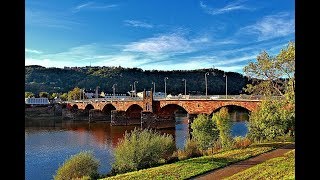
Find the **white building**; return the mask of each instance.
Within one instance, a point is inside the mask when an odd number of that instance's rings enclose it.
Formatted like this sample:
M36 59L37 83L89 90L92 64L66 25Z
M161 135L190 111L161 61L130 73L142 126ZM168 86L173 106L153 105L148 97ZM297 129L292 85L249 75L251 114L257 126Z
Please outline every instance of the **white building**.
M32 105L49 105L50 103L48 98L37 98L31 97L33 98L25 98L25 104Z
M165 97L165 93L163 92L155 92L153 95L154 98L164 98Z

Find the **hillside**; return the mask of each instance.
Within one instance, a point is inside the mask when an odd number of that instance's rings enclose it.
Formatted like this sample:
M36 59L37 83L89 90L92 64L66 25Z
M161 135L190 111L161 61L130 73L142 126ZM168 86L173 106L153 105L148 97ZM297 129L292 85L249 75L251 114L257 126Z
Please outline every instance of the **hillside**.
M47 68L40 66L32 65L34 66L25 66L25 91L29 91L37 94L42 91L51 93L56 92L67 92L71 90L75 87L90 89L94 89L99 86L99 92L112 93L112 88L113 84L117 84L116 89L116 93L125 93L131 90L131 85L135 81L139 81L136 84L137 91L148 90L153 87L152 82L155 82L157 92L160 91L164 92L164 78L168 76L167 85L167 93L175 94L184 93L184 83L182 79L186 79L187 85L187 94L205 94L205 73L210 72L210 76L207 76L208 84L208 94L225 94L225 84L224 71L210 68L209 69L187 70L162 71L154 70L144 70L137 68L109 67L93 67L63 68ZM228 80L228 94L239 94L248 82L248 79L239 73L231 72L227 72ZM212 74L213 71L215 75Z

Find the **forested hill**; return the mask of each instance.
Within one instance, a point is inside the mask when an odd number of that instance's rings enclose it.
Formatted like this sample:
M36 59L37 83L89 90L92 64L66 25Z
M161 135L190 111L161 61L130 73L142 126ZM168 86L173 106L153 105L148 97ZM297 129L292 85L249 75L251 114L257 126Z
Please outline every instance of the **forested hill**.
M37 94L42 91L50 93L57 92L67 92L71 90L75 87L90 89L90 88L94 90L99 85L99 92L111 93L113 92L112 88L113 84L117 84L116 89L116 93L125 93L131 90L131 85L135 81L139 81L136 84L137 91L148 90L153 87L152 82L155 82L157 92L159 91L164 92L164 78L169 77L166 81L167 85L167 93L175 94L184 93L184 83L183 78L186 79L187 85L187 94L205 94L205 72L211 72L207 75L208 85L208 94L225 94L225 82L224 71L216 69L180 70L169 71L149 70L144 70L137 68L109 67L91 67L65 68L46 68L41 66L33 65L25 67L25 90ZM248 79L241 74L233 72L226 72L228 83L228 94L239 94L248 82Z

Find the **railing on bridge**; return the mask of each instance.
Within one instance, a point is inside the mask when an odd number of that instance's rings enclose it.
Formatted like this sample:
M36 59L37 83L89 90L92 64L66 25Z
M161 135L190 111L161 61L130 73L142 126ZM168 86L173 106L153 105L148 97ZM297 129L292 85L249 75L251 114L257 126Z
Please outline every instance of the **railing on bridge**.
M117 97L99 98L95 98L79 100L73 100L65 101L65 103L80 103L78 102L85 103L102 102L106 102L119 101L139 101L143 100L143 98L137 97L133 97L127 96L129 97L120 97L122 98Z
M265 97L261 95L223 95L207 95L209 96L201 95L179 95L177 96L167 96L167 98L161 97L163 98L155 98L153 99L160 100L165 100L163 99L170 100L220 100L218 99L223 100L261 100ZM274 96L275 99L282 98L281 96Z
M207 95L209 96L201 95L178 95L176 96L167 96L167 98L161 97L154 97L154 100L261 100L265 97L261 95L227 95L227 98L226 95ZM78 100L65 101L64 103L80 103L78 102L84 103L103 102L122 101L141 101L144 99L140 97L133 97L127 96L129 97L118 97L98 98L94 98L90 99ZM273 96L274 99L279 99L284 98L281 96Z

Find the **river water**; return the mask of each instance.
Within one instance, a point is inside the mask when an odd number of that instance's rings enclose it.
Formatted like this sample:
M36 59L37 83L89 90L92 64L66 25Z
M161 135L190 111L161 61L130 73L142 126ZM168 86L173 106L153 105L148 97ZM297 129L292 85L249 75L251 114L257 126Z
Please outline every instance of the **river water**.
M112 126L108 123L93 123L89 124L86 122L64 122L60 123L55 123L54 126L28 127L25 128L25 176L27 180L44 180L53 179L53 176L60 165L68 158L72 155L79 153L81 151L88 150L93 152L96 158L100 160L99 172L106 175L111 169L111 165L114 160L113 157L113 149L119 140L124 135L125 131L133 130L136 126ZM163 130L157 130L161 133L167 133L173 135L177 148L183 148L185 141L188 137L189 132L188 127L188 121L186 117L177 117L175 128ZM232 131L232 136L244 136L247 132L247 127L246 122L235 122Z

